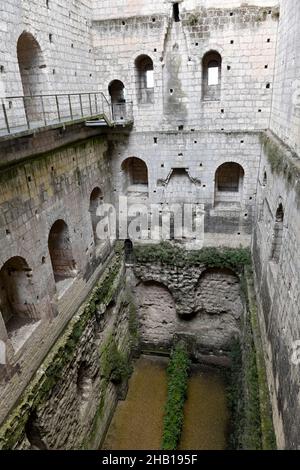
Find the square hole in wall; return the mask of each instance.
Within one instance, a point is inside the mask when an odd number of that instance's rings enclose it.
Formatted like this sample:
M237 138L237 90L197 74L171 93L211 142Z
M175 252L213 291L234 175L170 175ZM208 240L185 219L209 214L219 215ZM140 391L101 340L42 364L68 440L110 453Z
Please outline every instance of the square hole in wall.
M229 64L227 67L228 72L229 71L231 70L231 66Z
M178 128L179 131L181 131L185 128L184 127L183 125L179 125Z
M230 44L234 44L234 40L232 40L231 39Z
M157 136L156 138L155 136L153 140L155 145L156 143L157 145L158 140Z
M267 43L270 43L271 41L271 39L269 37L267 40Z

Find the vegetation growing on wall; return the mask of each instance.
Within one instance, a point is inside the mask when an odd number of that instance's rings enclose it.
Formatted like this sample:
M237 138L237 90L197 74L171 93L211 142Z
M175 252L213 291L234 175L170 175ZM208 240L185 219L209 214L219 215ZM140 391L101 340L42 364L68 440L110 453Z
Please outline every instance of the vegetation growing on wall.
M68 365L76 353L76 349L85 330L88 324L98 310L103 311L112 299L119 283L122 265L122 258L119 251L116 255L92 292L87 302L82 306L77 314L72 318L65 331L56 343L44 361L42 365L23 394L18 404L0 429L0 449L12 449L23 439L25 432L25 425L30 415L38 406L47 401L55 384L63 377L64 368ZM119 364L119 357L114 356L114 364L118 363L118 367L114 367L116 374L120 371Z
M156 245L146 245L134 247L134 254L137 262L142 264L147 263L160 263L166 265L171 265L181 267L195 265L195 266L204 265L209 268L226 268L238 271L242 271L244 267L251 264L251 255L249 250L245 248L240 248L236 249L230 248L204 248L200 250L187 251L184 249L168 242L163 242Z
M242 335L241 342L238 338L233 342L231 350L231 361L232 363L228 391L229 406L231 411L232 421L232 431L230 437L230 448L234 449L255 450L268 450L276 448L275 437L273 426L270 401L266 375L265 366L260 338L259 328L257 322L255 303L249 292L249 280L247 275L244 281L247 304L248 315L244 318L242 329Z
M277 138L273 137L271 133L261 133L261 141L263 149L271 168L272 172L284 178L289 188L293 186L295 189L299 199L300 199L300 162L299 158L295 152L291 152L291 150L284 146L284 144L279 142Z
M178 343L172 352L169 365L167 370L168 380L168 393L164 419L164 426L162 442L162 450L176 450L181 434L183 423L184 415L183 415L185 399L186 399L187 385L190 363L187 350L183 343Z
M103 346L101 355L102 375L104 376L106 383L110 381L116 385L117 385L128 379L132 371L128 358L128 354L126 354L120 351L117 345L116 340L113 334L111 334Z

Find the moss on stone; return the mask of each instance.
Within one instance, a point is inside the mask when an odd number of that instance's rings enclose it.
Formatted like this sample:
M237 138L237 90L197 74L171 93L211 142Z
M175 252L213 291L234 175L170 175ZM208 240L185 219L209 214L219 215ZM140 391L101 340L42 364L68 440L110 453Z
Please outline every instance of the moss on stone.
M25 433L25 425L30 415L38 406L47 401L53 387L62 376L65 366L70 363L76 351L76 348L88 323L96 312L98 308L103 308L108 305L114 295L119 282L118 277L122 270L122 257L119 251L112 260L110 264L101 277L97 285L93 290L88 300L79 310L69 323L67 327L42 364L31 381L30 385L26 388L18 403L0 429L0 449L12 449L16 447L24 437Z
M266 156L272 172L279 176L283 177L289 190L293 187L295 189L299 202L300 200L300 186L299 182L300 178L300 160L297 154L293 152L269 133L262 133L260 138L263 149Z
M137 262L142 264L147 263L160 263L164 265L171 265L179 267L204 265L209 268L227 268L236 271L242 271L245 265L251 265L251 259L250 250L245 248L240 248L236 249L223 247L224 248L204 248L200 250L187 251L182 248L167 242L163 242L156 245L148 245L136 246L134 249L135 258Z
M233 341L231 349L231 368L228 391L229 406L232 414L232 432L230 438L230 448L236 449L253 450L265 450L276 449L275 437L272 419L271 407L262 347L257 315L257 311L255 299L251 286L252 280L251 271L247 267L244 277L244 286L246 298L247 312L242 325L242 340L237 339Z

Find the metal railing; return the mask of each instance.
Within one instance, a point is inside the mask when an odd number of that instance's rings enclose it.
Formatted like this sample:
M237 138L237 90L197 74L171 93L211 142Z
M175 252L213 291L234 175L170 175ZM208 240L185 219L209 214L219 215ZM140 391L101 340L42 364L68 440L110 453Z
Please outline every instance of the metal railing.
M0 118L0 136L6 135L33 129L50 126L56 124L104 115L108 121L112 122L113 118L112 108L110 103L102 92L86 93L54 94L44 95L22 96L5 97L1 99Z

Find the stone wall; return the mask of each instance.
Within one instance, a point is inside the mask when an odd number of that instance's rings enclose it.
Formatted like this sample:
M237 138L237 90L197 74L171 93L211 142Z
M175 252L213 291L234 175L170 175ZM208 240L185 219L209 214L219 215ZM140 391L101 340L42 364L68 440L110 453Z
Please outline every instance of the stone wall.
M76 313L37 371L17 404L0 429L0 449L65 449L98 448L108 425L118 399L129 375L130 335L128 329L128 307L123 280L124 276L124 267L122 253L117 253L111 260L92 293Z
M0 76L1 85L0 90L1 96L7 96L22 95L23 93L17 55L17 44L19 36L25 31L32 34L41 48L43 58L42 71L45 80L43 93L66 93L92 91L96 89L95 82L93 54L91 43L90 29L91 13L90 1L82 0L75 1L69 0L62 2L55 0L50 0L47 8L47 2L27 0L21 2L17 0L9 0L6 4L5 9L1 11L1 18L2 26L0 30L1 43L5 46L5 50L1 49L1 55L0 64L4 67Z
M133 102L135 128L140 131L158 129L177 130L179 126L206 130L261 129L267 128L269 123L278 18L278 9L270 6L269 9L252 6L244 6L236 9L224 8L201 8L182 13L182 21L176 22L158 9L155 15L139 13L124 19L123 15L113 19L101 19L93 21L93 40L97 73L102 75L101 89L106 95L110 81L118 79L124 83L126 99ZM221 89L221 99L214 101L202 101L202 57L210 50L218 51L222 58ZM142 54L149 56L153 60L154 72L154 103L137 103L138 86L135 69L135 59ZM263 50L263 54L256 53Z
M255 133L225 133L187 132L183 131L171 133L158 132L122 134L124 133L109 134L109 152L112 158L111 160L115 201L118 205L118 196L124 194L122 164L126 159L134 156L141 159L146 163L148 170L148 204L159 204L163 209L174 203L186 203L203 204L205 209L205 245L222 245L224 241L224 234L230 234L230 239L226 239L227 244L238 247L240 245L249 246L255 209L256 190L261 148L259 135ZM239 193L236 193L237 199L235 204L226 203L228 199L216 200L216 172L219 166L227 162L234 162L240 165L244 171L244 177ZM134 202L146 203L142 198L136 198Z
M240 286L239 278L233 271L226 269L205 269L205 267L175 267L157 264L141 264L137 263L133 270L135 276L132 280L137 309L137 315L141 340L141 348L146 350L159 348L165 351L172 345L175 337L179 335L186 336L193 345L193 353L196 358L216 362L230 351L233 339L240 336L241 319L244 309Z
M300 13L300 3L296 0L281 0L280 5L281 10L276 53L275 75L271 121L271 128L278 136L282 140L299 154L300 148L300 135L299 131L300 125L300 84L299 80L300 74L300 33L299 29Z
M0 328L0 339L6 343L6 365L0 365L1 384L0 397L3 402L0 413L0 421L4 418L28 382L45 355L77 308L85 299L99 275L111 248L109 240L96 249L91 217L89 210L91 193L95 187L100 187L103 192L104 200L110 200L109 167L106 155L107 146L103 137L71 145L21 162L2 171L0 176L1 184L0 204L1 208L0 250L1 270L11 260L24 260L28 284L27 294L24 290L18 304L30 305L35 322L28 335L22 331L21 325L11 325L5 322L1 315ZM55 278L48 245L48 240L51 228L56 221L64 221L69 230L65 242L71 247L73 276L61 285ZM4 303L5 293L9 295L9 283L1 282L2 291L1 298ZM12 303L10 308L17 319L22 310ZM12 341L18 330L23 341L14 346ZM66 260L66 254L63 250L61 257Z
M299 158L270 133L265 139L264 152L260 172L258 191L258 214L254 230L253 247L253 255L255 264L257 297L260 305L261 322L264 333L264 347L267 361L269 381L272 393L274 420L279 448L298 449L300 444L298 431L300 411L298 398L299 390L299 366L297 362L293 363L293 354L298 350L294 346L300 337L299 314L299 301L300 270L299 259L300 247L299 236L300 230L299 219ZM277 246L280 256L273 258L272 251L277 234L276 227L276 214L281 203L283 210L282 232Z

